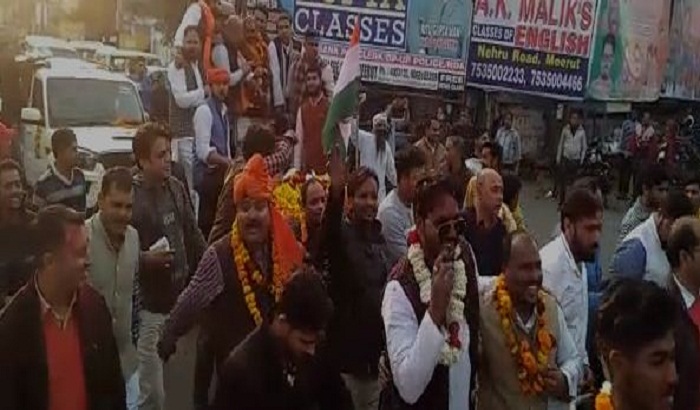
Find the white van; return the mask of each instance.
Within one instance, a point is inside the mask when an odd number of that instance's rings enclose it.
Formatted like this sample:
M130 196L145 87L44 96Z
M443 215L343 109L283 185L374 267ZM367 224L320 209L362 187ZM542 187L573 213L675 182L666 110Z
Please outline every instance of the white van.
M95 206L102 176L106 168L119 165L129 166L133 164L132 141L138 126L145 122L146 116L135 85L126 76L97 68L94 64L78 60L48 59L35 71L28 103L21 113L20 155L28 183L33 185L46 170L53 158L51 150L51 136L57 128L70 128L76 133L79 153L79 166L84 172L90 186L87 202L88 209Z
M162 67L163 65L161 60L157 55L134 50L119 49L111 46L104 46L96 50L94 57L95 61L107 67L111 70L126 73L128 72L130 62L138 58L144 58L146 66Z

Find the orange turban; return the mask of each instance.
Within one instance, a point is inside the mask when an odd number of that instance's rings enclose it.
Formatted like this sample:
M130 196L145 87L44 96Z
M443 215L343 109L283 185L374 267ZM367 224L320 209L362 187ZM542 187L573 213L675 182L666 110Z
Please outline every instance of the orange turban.
M276 208L274 204L270 203L271 228L273 251L279 258L281 269L289 278L295 269L300 268L303 260L303 251L296 239L292 230L283 216ZM269 175L266 165L261 154L255 154L246 164L242 172L235 177L233 194L235 203L240 203L243 199L248 198L272 201L272 180Z
M206 77L209 84L229 84L229 73L225 69L217 68L212 68L207 71Z

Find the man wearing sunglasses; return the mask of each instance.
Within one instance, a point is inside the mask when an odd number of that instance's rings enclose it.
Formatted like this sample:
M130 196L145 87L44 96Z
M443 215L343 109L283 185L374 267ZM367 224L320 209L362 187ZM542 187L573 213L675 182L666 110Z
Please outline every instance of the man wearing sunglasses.
M463 226L453 188L447 180L422 182L418 184L414 207L416 226L408 235L408 256L400 261L391 274L383 297L382 310L386 339L385 361L390 367L386 385L382 393L383 408L464 409L475 408L471 402L475 371L474 361L478 351L479 321L478 278L471 248L460 236Z

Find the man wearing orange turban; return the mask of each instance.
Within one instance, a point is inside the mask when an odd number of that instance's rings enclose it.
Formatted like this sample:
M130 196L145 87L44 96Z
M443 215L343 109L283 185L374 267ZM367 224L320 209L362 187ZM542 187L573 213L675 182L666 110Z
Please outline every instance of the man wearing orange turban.
M225 99L228 94L229 84L229 76L227 70L214 68L206 71L206 78L211 90L211 96L207 99L206 104L201 105L196 109L193 119L195 135L195 156L193 177L194 187L199 197L198 221L200 229L204 235L208 236L214 221L218 197L223 186L226 173L233 160L234 155L230 138L230 127Z
M233 194L236 205L236 216L231 233L213 243L205 253L194 276L185 290L180 296L167 321L159 347L160 356L165 360L175 351L177 339L187 333L204 313L204 318L200 332L205 332L209 342L210 353L214 356L217 370L221 370L230 351L258 326L268 319L281 295L282 289L295 270L302 266L303 248L296 242L293 232L272 202L272 182L262 156L256 154L249 160L244 169L235 179Z

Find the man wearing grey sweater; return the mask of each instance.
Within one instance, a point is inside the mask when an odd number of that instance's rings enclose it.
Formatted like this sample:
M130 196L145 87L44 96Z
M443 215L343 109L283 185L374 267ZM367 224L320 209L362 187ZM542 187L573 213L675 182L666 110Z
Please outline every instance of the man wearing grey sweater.
M382 233L387 243L389 261L392 266L407 253L407 232L413 224L412 202L417 182L423 177L426 159L423 153L418 148L411 146L397 153L395 162L398 181L397 185L381 203L378 212L378 218L382 225Z

